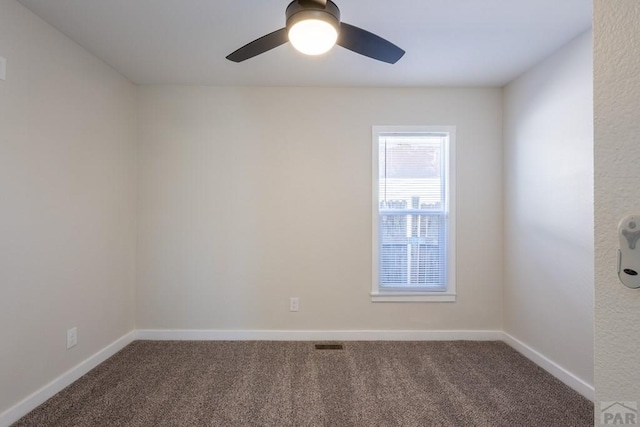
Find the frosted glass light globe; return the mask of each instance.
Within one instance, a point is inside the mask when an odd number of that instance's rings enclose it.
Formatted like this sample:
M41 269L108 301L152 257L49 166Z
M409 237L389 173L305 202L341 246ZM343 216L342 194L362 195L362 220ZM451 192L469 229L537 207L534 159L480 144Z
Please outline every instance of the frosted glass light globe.
M338 33L335 27L329 23L325 21L317 19L306 19L298 22L293 25L288 32L289 40L296 49L301 52L308 55L320 55L329 51L335 44L337 40Z

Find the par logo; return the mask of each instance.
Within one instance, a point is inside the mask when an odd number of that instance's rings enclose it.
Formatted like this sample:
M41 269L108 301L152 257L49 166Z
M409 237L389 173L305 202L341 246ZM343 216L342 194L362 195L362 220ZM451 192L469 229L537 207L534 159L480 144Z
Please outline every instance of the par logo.
M619 401L619 402L600 402L601 418L601 425L638 425L638 403L636 402Z

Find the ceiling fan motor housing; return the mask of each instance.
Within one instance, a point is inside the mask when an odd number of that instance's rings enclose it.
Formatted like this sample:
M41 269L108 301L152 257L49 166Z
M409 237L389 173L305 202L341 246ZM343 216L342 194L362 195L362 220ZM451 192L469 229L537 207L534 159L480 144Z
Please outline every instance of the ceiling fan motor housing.
M286 28L288 32L297 22L309 19L316 19L330 23L339 33L340 23L340 13L339 9L335 3L329 0L327 0L325 7L316 2L308 0L295 0L290 3L285 12L286 18Z

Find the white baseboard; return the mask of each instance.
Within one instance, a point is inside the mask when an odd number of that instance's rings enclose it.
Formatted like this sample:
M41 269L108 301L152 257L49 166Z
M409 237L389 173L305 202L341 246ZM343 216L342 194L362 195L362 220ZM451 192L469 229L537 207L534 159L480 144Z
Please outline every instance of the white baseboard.
M0 414L0 427L7 427L21 418L72 383L109 358L135 340L135 331L132 331L112 343L44 386L12 407Z
M550 359L507 333L503 331L503 341L519 352L562 382L576 391L588 399L595 401L595 391L594 386L587 383L572 373Z
M253 341L257 340L280 341L363 341L442 341L465 340L488 341L494 340L502 341L502 331L480 330L427 331L417 330L337 330L331 331L309 330L136 330L136 339L143 340L242 340Z

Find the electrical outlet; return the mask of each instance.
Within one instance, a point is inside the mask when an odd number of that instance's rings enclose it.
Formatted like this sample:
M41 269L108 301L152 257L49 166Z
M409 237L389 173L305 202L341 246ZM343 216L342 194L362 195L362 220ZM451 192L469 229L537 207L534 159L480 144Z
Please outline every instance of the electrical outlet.
M297 297L291 297L290 300L290 311L293 312L298 312L299 310L299 298Z
M77 345L78 336L77 333L77 327L73 327L73 328L67 330L67 349L69 349Z

